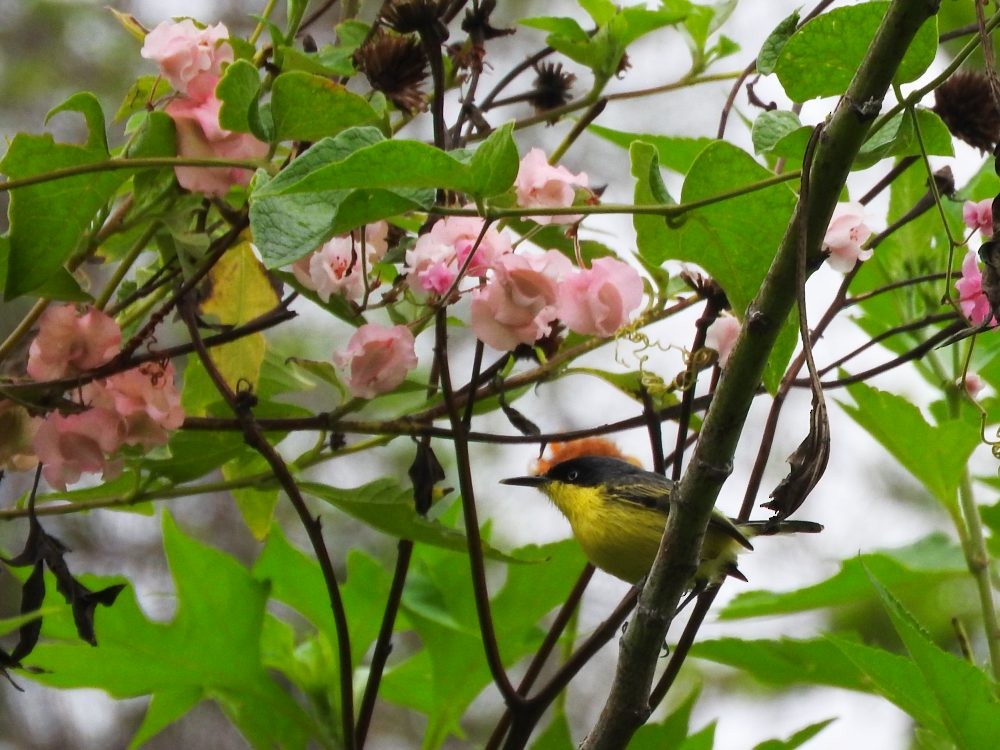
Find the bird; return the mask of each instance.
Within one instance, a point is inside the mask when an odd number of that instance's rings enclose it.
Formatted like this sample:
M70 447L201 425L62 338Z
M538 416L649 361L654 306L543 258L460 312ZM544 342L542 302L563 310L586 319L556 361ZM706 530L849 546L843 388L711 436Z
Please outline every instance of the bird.
M502 479L501 484L535 487L546 495L569 521L573 534L589 561L598 568L629 583L640 583L648 573L657 553L667 518L676 494L676 483L662 475L645 470L621 459L607 456L586 455L572 458L553 465L543 474ZM789 520L740 521L729 518L714 508L702 545L701 560L693 579L697 590L719 583L728 576L748 581L736 565L739 552L753 549L749 537L794 532L815 533L824 529L821 524L807 521Z

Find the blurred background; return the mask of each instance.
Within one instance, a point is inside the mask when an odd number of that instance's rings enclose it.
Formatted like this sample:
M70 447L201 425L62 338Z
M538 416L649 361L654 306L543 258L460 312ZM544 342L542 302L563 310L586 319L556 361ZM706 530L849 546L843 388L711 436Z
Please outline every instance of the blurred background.
M905 545L949 524L943 511L864 433L831 404L833 450L827 475L798 515L827 525L820 537L763 540L740 564L751 582L725 585L717 607L739 592L760 588L789 590L820 582L837 571L841 560L863 552ZM122 29L102 1L0 0L0 133L6 141L19 131L42 132L45 113L78 90L93 90L111 116L136 76L153 72L153 65L139 57L139 44ZM778 694L733 671L694 660L687 665L682 693L703 685L692 727L717 720L716 748L739 750L829 717L838 719L807 746L818 750L908 747L911 729L907 717L882 700L843 691L809 688ZM142 716L146 700L114 701L99 691L52 691L18 677L25 694L0 685L0 750L124 748ZM148 614L169 619L174 605L156 517L96 510L92 515L52 518L45 526L74 551L68 559L74 570L130 577ZM473 458L484 520L492 520L494 544L503 548L567 537L569 529L558 513L532 491L499 487L499 478L525 473L535 456L530 447L479 446ZM635 132L714 137L731 82L723 81L645 99L617 101L601 117L601 125ZM545 431L588 427L638 410L629 400L579 376L525 395L516 405ZM702 637L812 637L835 625L882 642L895 640L881 612L858 607L822 614L722 623L710 616ZM228 496L219 495L180 500L171 506L184 528L249 564L258 548ZM265 3L231 0L118 0L114 9L134 15L149 28L169 17L189 15L205 23L225 22L233 35L247 36ZM680 35L668 29L642 39L629 53L632 67L608 92L634 90L675 81L688 69L689 55ZM723 31L738 41L742 51L715 64L709 73L741 71L754 57L770 30L800 2L743 0ZM562 159L572 171L587 171L592 185L606 185L605 201L628 202L633 195L627 153L587 134ZM245 748L246 744L215 706L205 703L146 745L151 748ZM315 470L314 477L347 488L388 473L403 477L413 451L402 439L388 447ZM579 740L602 706L618 649L612 641L572 684L567 702ZM763 486L768 493L786 472L785 460L807 431L809 395L792 393ZM362 546L390 561L396 543L324 508L324 525L335 560L342 562L347 545ZM656 326L649 332L661 346L645 365L668 380L681 370L695 315ZM762 398L753 410L732 476L718 504L730 514L737 511L768 405ZM376 713L372 747L419 747L420 721L384 704ZM515 36L493 41L487 85L544 43L542 33L522 27ZM627 588L599 571L585 597L579 630L584 633L601 621ZM523 15L571 15L587 23L575 2L502 2L493 19L506 27ZM332 341L307 335L321 318L300 304L301 318L274 338L277 349L310 340L315 359L329 358ZM600 217L585 221L585 232L626 254L634 248L634 235L628 218ZM818 362L827 362L865 340L848 320L841 320L816 350ZM535 144L549 150L565 136L569 125L537 126L519 134L522 153ZM737 114L753 119L757 113L741 94L725 135L752 153L748 126ZM932 163L952 165L959 186L982 165L981 155L956 143L957 157ZM823 310L841 276L823 267L809 283L815 311ZM625 344L611 344L590 355L589 362L608 369L614 360L635 369L635 353ZM912 383L896 371L881 381L920 404L931 393L914 375ZM647 435L641 430L617 436L620 447L650 465ZM497 713L494 694L482 696L468 722L471 737ZM0 523L0 549L10 553L24 544L25 522ZM17 590L9 576L0 574L0 618L17 610ZM79 124L73 115L60 115L47 128L61 140L79 139ZM0 506L7 506L26 489L26 478L8 477L0 488ZM820 99L806 104L801 119L812 124L825 118L834 102ZM849 190L854 198L876 182L885 169L876 168L854 176ZM755 89L761 99L788 106L776 84L763 79ZM331 38L337 6L310 30L321 43ZM927 609L954 610L950 592L928 592ZM510 433L511 427L503 419L485 418L476 429ZM975 459L983 474L995 471L987 448ZM950 3L948 29L959 12L971 12L971 3ZM363 2L360 18L370 22L380 2ZM503 118L529 115L527 104L503 109ZM0 334L16 324L16 313L7 305ZM881 361L885 355L875 347L856 367ZM456 347L457 367L467 367L472 353ZM586 91L587 72L567 64L580 77L575 93ZM665 174L671 194L678 195L681 179ZM122 122L109 125L113 144L121 140ZM308 435L287 442L288 450L311 443ZM437 455L450 470L446 446L440 445ZM884 217L885 205L875 204L871 215ZM581 409L580 389L586 389L587 409ZM297 523L284 524L295 538ZM471 746L455 739L451 748Z

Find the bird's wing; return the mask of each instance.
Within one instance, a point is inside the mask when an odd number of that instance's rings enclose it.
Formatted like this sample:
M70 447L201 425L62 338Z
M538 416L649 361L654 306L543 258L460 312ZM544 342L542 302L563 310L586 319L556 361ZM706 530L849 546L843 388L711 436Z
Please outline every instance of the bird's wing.
M606 490L618 500L631 503L662 512L664 515L668 514L671 500L671 496L675 489L676 485L672 480L647 473L642 483L632 484L623 484L622 486L606 487Z

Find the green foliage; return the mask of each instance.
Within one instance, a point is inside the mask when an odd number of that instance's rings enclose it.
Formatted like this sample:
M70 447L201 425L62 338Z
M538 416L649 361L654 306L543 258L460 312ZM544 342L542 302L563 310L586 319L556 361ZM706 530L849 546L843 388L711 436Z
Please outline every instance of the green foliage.
M979 443L979 433L976 425L957 420L950 420L931 425L921 414L918 408L905 398L858 383L848 388L855 405L841 403L842 408L864 428L911 473L922 482L935 498L948 509L954 509L957 502L957 494L963 471L974 449Z
M874 575L901 595L914 601L924 598L930 592L947 585L953 585L965 577L966 565L961 548L943 535L935 534L906 547L860 555L842 562L839 571L831 577L812 586L789 592L751 591L738 594L720 613L720 619L735 619L786 614L839 606L858 605L873 596L869 576Z
M98 687L117 697L156 696L134 743L150 738L203 699L215 700L254 747L269 747L279 743L287 747L304 747L317 728L303 711L266 671L258 651L268 586L256 580L233 559L182 534L169 514L164 515L164 542L177 593L178 606L175 618L167 625L151 621L142 612L132 594L122 595L115 606L99 614L100 649L57 640L40 645L33 654L31 664L44 670L37 678L47 684L62 687ZM46 632L55 637L72 625L60 617L46 622Z
M452 189L487 198L508 190L516 176L517 154L509 126L497 130L469 156L463 159L440 151L419 141L385 140L377 130L370 128L352 128L335 137L322 139L274 179L257 182L250 217L255 240L269 269L291 263L338 233L411 209L429 206L433 199L433 188Z
M311 141L334 135L351 127L378 124L382 118L364 98L331 81L327 78L300 71L292 71L278 76L274 81L272 89L271 112L274 122L276 140L304 140Z
M844 93L872 44L873 39L889 6L889 2L869 2L857 5L835 8L812 19L792 35L783 46L774 66L774 71L789 97L795 102L803 102L816 97L839 95ZM896 83L905 83L916 79L932 64L937 48L937 25L933 16L920 30L904 56L895 76Z
M581 0L581 4L597 26L596 32L590 34L571 17L543 17L522 19L520 24L547 31L546 43L572 60L591 69L595 77L595 90L600 90L609 79L618 72L626 48L637 39L657 29L683 22L687 16L687 11L671 8L666 4L659 9L651 10L640 4L621 8L609 0Z
M9 300L49 284L65 284L67 280L63 266L85 242L99 211L129 175L124 171L108 171L44 182L11 190L9 211L10 229L6 251L6 280L4 298ZM102 110L95 96L81 92L50 112L80 112L87 123L88 137L83 146L57 143L51 135L34 136L18 134L10 144L0 164L0 170L11 179L22 179L42 175L53 171L106 161L109 157ZM46 287L45 291L56 298L76 299L80 288L71 282L70 295L52 293L65 287Z

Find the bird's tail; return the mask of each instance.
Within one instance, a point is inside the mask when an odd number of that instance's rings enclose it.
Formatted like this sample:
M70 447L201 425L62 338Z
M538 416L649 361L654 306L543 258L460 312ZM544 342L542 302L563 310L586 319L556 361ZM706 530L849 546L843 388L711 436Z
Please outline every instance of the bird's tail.
M739 523L739 528L752 536L762 536L791 533L818 533L824 529L823 525L814 522L798 520L784 520L769 519L749 521Z

